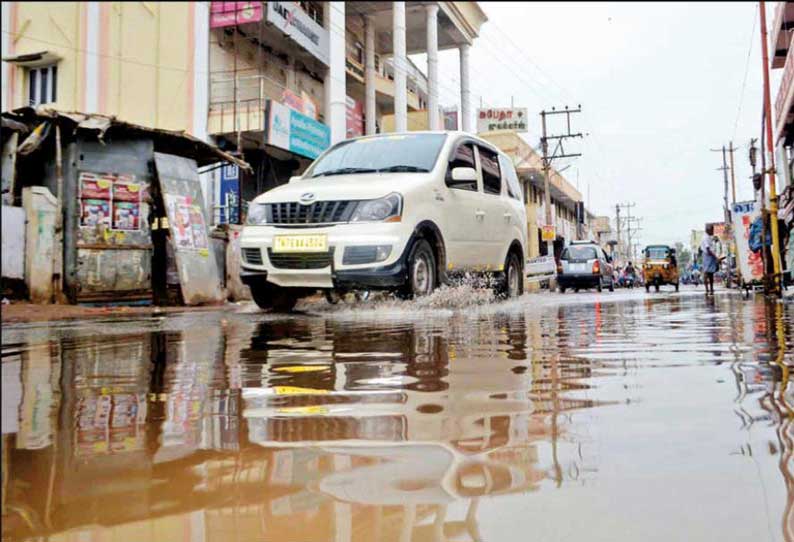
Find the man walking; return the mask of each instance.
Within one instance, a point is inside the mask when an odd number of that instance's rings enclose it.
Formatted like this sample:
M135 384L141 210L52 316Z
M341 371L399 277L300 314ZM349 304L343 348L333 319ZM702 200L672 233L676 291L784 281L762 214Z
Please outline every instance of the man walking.
M714 251L713 225L709 224L706 228L704 236L700 246L702 252L703 262L703 272L704 282L706 290L706 294L714 294L714 274L718 270L719 260Z

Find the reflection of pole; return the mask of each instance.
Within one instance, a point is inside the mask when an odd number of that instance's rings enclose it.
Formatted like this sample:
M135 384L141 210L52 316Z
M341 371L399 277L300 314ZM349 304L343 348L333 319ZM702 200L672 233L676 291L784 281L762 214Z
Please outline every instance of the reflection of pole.
M562 480L562 470L559 462L557 446L558 434L558 424L557 419L560 408L558 395L559 389L558 366L558 356L554 355L552 359L551 367L552 393L552 406L553 410L552 415L551 429L552 445L552 455L553 459L556 485L561 488Z
M779 295L782 294L780 280L781 276L780 245L777 214L778 206L775 180L774 157L774 146L772 128L772 119L769 77L769 69L765 1L761 0L759 4L762 47L763 57L764 105L766 121L766 145L769 158L769 169L767 173L769 177L770 216L772 240L772 252L774 276L773 281L775 293Z

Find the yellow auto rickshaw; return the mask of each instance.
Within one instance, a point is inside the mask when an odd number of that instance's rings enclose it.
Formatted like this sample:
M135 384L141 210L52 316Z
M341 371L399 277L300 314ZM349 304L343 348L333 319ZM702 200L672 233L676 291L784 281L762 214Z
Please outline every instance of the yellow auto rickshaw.
M655 288L657 293L662 285L668 284L675 286L676 293L679 289L679 276L675 249L666 245L649 245L644 250L644 260L643 269L646 292L649 292L652 284Z

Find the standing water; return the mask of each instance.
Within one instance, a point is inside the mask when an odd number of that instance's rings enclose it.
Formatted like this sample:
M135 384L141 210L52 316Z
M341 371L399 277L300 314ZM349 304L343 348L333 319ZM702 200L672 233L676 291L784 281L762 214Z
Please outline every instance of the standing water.
M225 541L657 540L794 541L794 388L790 375L794 362L794 306L734 295L670 294L535 295L496 305L483 299L457 307L455 291L415 303L386 302L354 307L304 305L304 312L287 318L242 311L2 327L2 540Z

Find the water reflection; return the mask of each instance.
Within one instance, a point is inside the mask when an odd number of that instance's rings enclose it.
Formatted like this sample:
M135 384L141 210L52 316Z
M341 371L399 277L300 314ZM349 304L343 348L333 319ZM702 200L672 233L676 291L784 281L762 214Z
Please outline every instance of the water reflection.
M736 412L739 431L746 435L741 453L754 457L772 487L781 483L784 493L769 494L782 526L771 532L771 539L792 542L794 496L791 367L792 320L791 307L721 297L711 305L699 297L561 305L550 310L453 316L406 323L351 322L322 318L253 321L245 314L184 321L166 331L93 335L91 328L39 341L3 344L3 539L79 540L96 533L118 540L507 540L524 538L507 519L495 517L491 501L519 510L511 496L537 495L537 511L555 491L586 491L599 482L606 440L599 441L600 415L632 411L632 404L657 401L647 383L666 384L654 371L697 366L731 366L736 395L723 406ZM773 470L768 469L761 453L776 459ZM664 424L686 423L686 419L665 419ZM766 437L766 452L755 444Z

